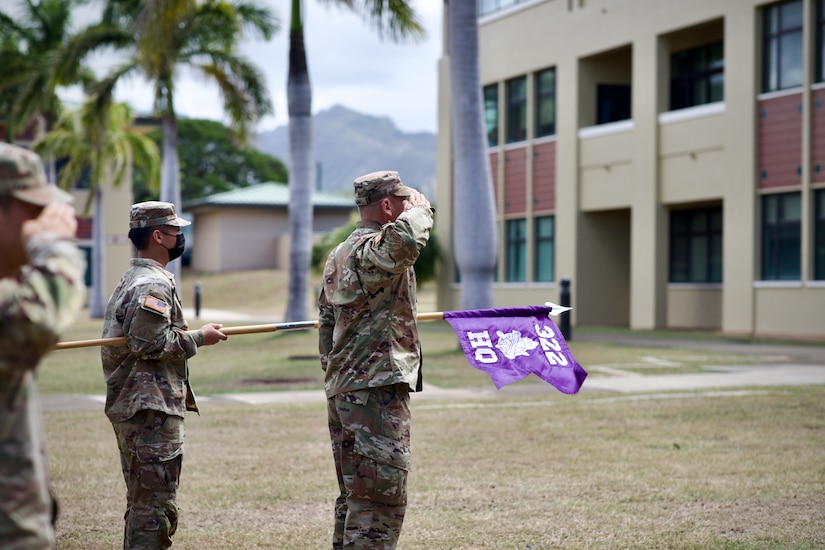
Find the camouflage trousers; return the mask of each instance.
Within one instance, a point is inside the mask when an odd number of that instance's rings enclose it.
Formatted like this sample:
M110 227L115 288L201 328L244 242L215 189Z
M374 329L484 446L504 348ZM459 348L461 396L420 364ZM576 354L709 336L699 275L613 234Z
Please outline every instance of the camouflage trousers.
M171 538L177 529L178 513L176 498L182 462L184 435L184 418L152 410L142 410L126 421L113 424L119 447L123 474L127 489L127 508L124 517L124 549L139 550L154 550L171 547Z
M410 467L410 429L409 390L406 383L341 393L328 399L328 419L332 448L340 492L335 504L335 528L333 538L333 549L364 550L391 550L396 547L405 515L407 500L407 480Z

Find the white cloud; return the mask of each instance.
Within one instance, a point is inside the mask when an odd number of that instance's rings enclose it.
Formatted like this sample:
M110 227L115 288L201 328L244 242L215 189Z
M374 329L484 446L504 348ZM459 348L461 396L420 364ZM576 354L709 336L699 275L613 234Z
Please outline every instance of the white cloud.
M404 131L435 131L437 119L437 61L441 54L442 1L438 0L420 0L413 3L427 32L427 39L418 43L396 43L379 39L377 31L355 14L337 7L323 5L317 0L306 0L305 39L311 83L313 90L313 113L339 104L363 113L389 117ZM250 42L242 45L242 51L264 74L276 113L261 122L259 129L265 130L287 123L286 85L288 62L288 42L289 2L266 0L271 7L276 10L283 29L268 42ZM214 86L189 72L182 72L177 81L175 104L178 115L223 120L222 103ZM128 102L140 112L151 112L153 97L151 86L138 79L132 79L118 86L115 93L119 100ZM78 101L82 98L77 89L61 94L67 99ZM98 69L111 64L111 56L103 56L94 63ZM89 7L81 15L83 19L89 18ZM0 4L5 4L10 0L0 0Z

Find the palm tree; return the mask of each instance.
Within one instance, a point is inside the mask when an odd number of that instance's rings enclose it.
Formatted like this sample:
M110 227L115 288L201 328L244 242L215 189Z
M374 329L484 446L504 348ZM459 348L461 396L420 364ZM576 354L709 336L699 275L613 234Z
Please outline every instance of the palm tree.
M112 102L114 87L124 77L138 74L154 84L154 108L161 120L163 144L160 199L181 207L177 120L174 103L175 77L184 68L190 69L217 85L223 100L224 111L228 114L234 134L240 143L245 142L252 124L273 110L264 80L258 69L237 53L236 46L246 32L269 39L279 27L276 17L268 8L256 5L252 0L108 0L101 23L88 28L64 50L66 62L71 62L88 54L102 41L128 50L128 57L94 88L96 119ZM172 262L169 270L179 275L181 262Z
M5 141L12 142L15 135L34 122L36 138L42 136L60 112L60 102L55 90L57 86L88 82L92 73L78 65L62 67L62 71L56 71L55 54L70 37L71 12L82 0L20 0L19 17L15 18L0 10L0 113L6 121Z
M108 177L114 186L120 186L133 162L144 173L148 182L156 188L160 178L160 155L157 147L151 139L133 128L134 115L128 105L120 103L113 105L102 123L92 118L91 104L87 103L84 108L65 112L58 120L53 130L35 142L32 148L40 154L49 154L57 158L66 158L67 162L60 172L59 186L69 190L87 171L91 179L91 187L85 209L86 214L93 199L95 207L93 229L92 266L92 292L90 298L90 314L92 318L103 318L105 301L103 285L104 248L102 234L102 184Z
M312 96L303 33L303 6L301 0L292 0L291 9L289 62L287 90L289 122L290 156L290 171L289 184L290 196L289 213L291 234L287 308L284 319L288 322L308 319L307 297L311 258L313 215L311 200L312 192L312 153L311 100ZM397 41L405 38L420 39L424 37L424 32L410 3L406 0L332 0L337 4L361 13L376 27L381 37L387 32L392 40Z
M6 120L6 141L12 141L14 135L25 128L33 119L36 124L36 132L41 135L45 132L45 117L58 111L59 103L55 92L51 69L50 54L60 47L63 40L67 38L71 14L72 1L48 0L41 2L26 0L20 2L21 14L17 20L0 11L0 36L2 40L0 51L3 61L0 65L0 92L4 101L3 107Z
M493 307L492 283L496 262L497 241L496 218L491 172L489 164L483 114L482 92L478 56L478 29L477 0L449 0L448 5L448 44L452 111L453 165L453 227L455 256L461 279L460 308L465 309L479 309Z

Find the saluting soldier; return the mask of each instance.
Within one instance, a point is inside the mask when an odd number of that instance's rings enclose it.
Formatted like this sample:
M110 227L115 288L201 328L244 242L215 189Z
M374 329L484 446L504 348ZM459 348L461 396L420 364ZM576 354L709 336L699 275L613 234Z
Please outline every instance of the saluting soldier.
M380 171L361 176L354 181L355 200L361 219L348 238L330 253L323 272L323 284L319 299L319 352L325 379L330 437L340 492L335 503L334 549L395 549L401 530L407 505L407 479L410 466L410 428L409 391L421 389L421 347L417 328L415 262L428 240L433 221L433 213L428 200L420 192L405 186L396 171Z
M72 322L83 303L85 263L74 241L77 223L70 195L47 182L41 160L36 154L17 146L0 143L0 549L39 550L55 548L54 524L57 506L49 490L39 403L35 385L35 371L41 359L56 343L59 336Z
M107 387L105 413L112 423L117 440L127 492L124 537L124 549L157 549L170 547L178 524L177 492L184 448L184 417L187 411L198 411L190 384L187 360L196 354L199 346L213 345L228 337L220 331L221 325L209 322L196 332L188 332L173 274L165 269L167 264L181 256L185 247L185 240L180 228L191 223L178 217L171 203L149 201L133 205L130 210L129 237L138 252L110 298L105 315L103 337L125 337L127 346L104 346L101 351L104 376Z

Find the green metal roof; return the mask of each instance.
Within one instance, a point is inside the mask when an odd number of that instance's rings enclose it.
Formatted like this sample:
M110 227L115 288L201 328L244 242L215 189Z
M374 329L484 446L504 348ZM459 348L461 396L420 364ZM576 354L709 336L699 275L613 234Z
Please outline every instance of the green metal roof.
M289 189L286 184L270 182L250 186L216 194L200 199L188 202L183 205L184 210L191 211L207 207L259 207L270 208L287 207L289 203ZM355 205L353 197L346 197L324 192L312 191L312 203L314 208L354 209Z

